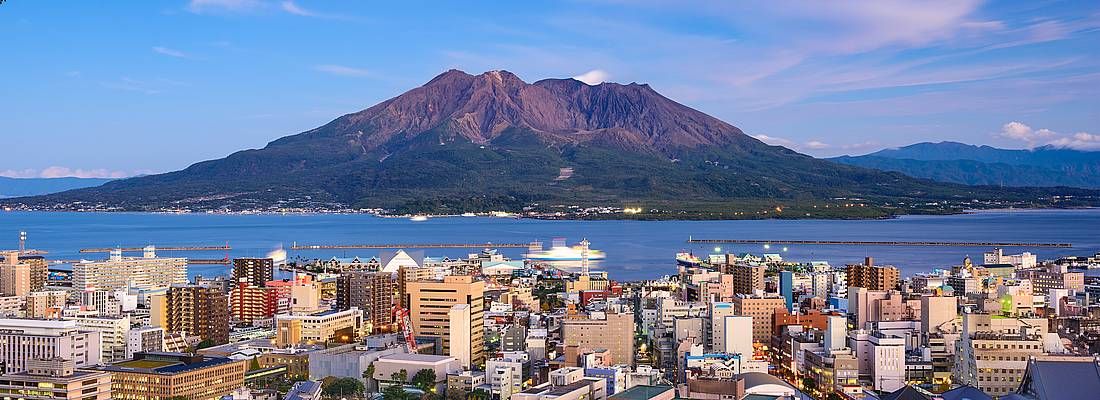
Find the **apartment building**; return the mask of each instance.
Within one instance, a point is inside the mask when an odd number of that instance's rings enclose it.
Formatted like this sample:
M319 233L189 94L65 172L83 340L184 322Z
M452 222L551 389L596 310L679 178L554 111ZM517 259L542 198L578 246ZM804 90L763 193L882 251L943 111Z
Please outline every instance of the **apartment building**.
M874 265L872 257L866 257L864 264L851 264L846 266L846 278L848 287L859 287L871 290L892 290L897 288L900 275L899 271L896 267L890 266L882 266Z
M340 274L337 281L336 304L337 309L345 310L354 307L360 309L363 313L367 332L388 331L394 323L393 314L394 298L397 288L393 273L365 271L348 271Z
M753 342L766 344L771 343L773 318L778 308L786 309L786 302L783 297L762 295L761 296L740 294L733 297L734 315L747 316L752 317L752 322Z
M167 331L174 332L184 332L190 336L197 336L214 344L223 344L229 342L229 306L227 297L219 288L196 285L177 285L169 288L166 297L166 315Z
M274 261L270 258L234 258L233 262L232 281L234 285L244 283L249 286L255 286L262 287L269 281L274 280Z
M357 307L346 310L332 310L309 314L280 314L275 317L276 336L275 341L277 347L283 348L300 345L318 343L353 343L361 337L364 327L362 312Z
M184 284L188 283L186 268L187 258L157 257L153 247L146 247L143 257L124 257L119 249L113 250L107 260L79 262L73 264L73 289L80 291L116 291L122 289L131 288L143 291L151 291L162 290L176 284Z
M612 361L608 364L627 364L633 366L635 362L634 333L635 328L634 313L630 312L618 313L607 312L583 314L571 310L562 322L562 333L563 343L570 346L575 345L587 350L606 349L610 352Z

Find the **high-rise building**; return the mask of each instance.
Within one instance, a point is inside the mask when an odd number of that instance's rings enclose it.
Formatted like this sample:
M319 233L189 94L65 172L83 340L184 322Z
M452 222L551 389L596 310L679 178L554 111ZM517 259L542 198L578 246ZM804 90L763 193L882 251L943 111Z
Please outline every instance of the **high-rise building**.
M753 320L752 324L753 342L758 343L771 343L772 331L772 320L777 308L785 308L786 306L784 298L776 296L753 296L742 294L733 297L734 313L741 316L750 316Z
M635 326L634 316L633 312L617 313L609 312L603 314L603 319L596 315L588 315L578 314L571 310L562 323L562 332L563 344L567 346L577 346L587 350L606 349L610 352L612 360L610 364L624 364L635 365L634 339L633 335Z
M859 287L871 290L894 290L898 285L900 275L898 268L891 266L882 266L874 265L872 257L866 257L864 264L851 264L847 266L846 278L848 287Z
M752 294L765 289L765 274L767 267L761 266L736 264L728 267L733 277L733 294Z
M230 292L231 320L247 324L251 324L258 320L268 320L274 316L278 310L280 291L275 287L260 287L242 282Z
M4 262L0 264L0 295L7 296L26 296L31 290L31 267L29 263L21 261L18 252L11 251L3 254Z
M922 332L924 335L944 333L953 333L957 331L957 327L955 321L958 316L957 303L958 297L952 296L921 296L921 312Z
M447 276L442 280L421 280L406 282L406 299L403 303L408 304L414 335L441 339L443 344L442 354L451 354L451 344L449 326L451 309L454 305L465 304L470 305L470 331L469 340L471 364L476 365L483 365L485 360L484 347L484 298L485 282L462 274L461 276Z
M109 260L80 262L73 264L73 288L78 291L92 291L99 290L112 292L122 289L132 288L141 291L152 291L161 290L173 285L187 283L186 258L175 258L157 257L153 248L149 246L142 257L124 257L119 249L112 250Z
M368 332L387 331L393 324L393 314L394 296L397 289L394 280L394 274L386 272L356 271L347 271L339 275L337 283L336 300L337 308L344 310L356 307L364 313L364 320Z
M167 322L167 330L171 332L184 332L190 336L197 336L214 344L223 344L229 341L229 309L228 298L220 289L196 285L179 285L170 287L166 295Z
M471 306L467 304L457 304L451 307L448 315L449 319L448 328L448 340L451 344L449 353L447 355L458 359L464 368L471 368L472 346L468 345L458 345L471 343L470 337L471 331Z
M788 312L795 312L794 306L795 302L794 293L794 271L779 271L779 293L784 298Z
M233 261L233 269L232 280L234 285L244 282L248 285L262 287L265 283L274 279L274 261L270 258L235 258Z
M101 363L100 336L99 332L83 330L73 321L25 319L0 319L0 361L3 365L5 373L21 372L27 370L27 361L33 359L50 359L58 357L74 361L76 367L86 367Z
M248 361L216 357L208 357L187 353L137 353L134 359L93 368L97 370L108 372L112 375L112 391L114 399L148 400L184 398L191 399L216 399L244 386L244 375L248 368Z

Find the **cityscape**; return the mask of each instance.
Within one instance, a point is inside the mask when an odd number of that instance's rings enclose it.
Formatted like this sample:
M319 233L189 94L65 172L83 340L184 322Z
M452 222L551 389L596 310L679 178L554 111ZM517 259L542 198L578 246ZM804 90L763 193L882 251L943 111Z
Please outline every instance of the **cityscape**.
M0 179L0 400L1100 400L1100 2L1060 0L480 1L165 0L116 2L0 1Z
M677 274L653 280L623 281L595 268L606 257L586 239L572 245L559 238L549 249L531 242L522 259L510 259L494 249L458 244L407 244L416 248L468 247L468 257L432 257L411 249L382 250L376 257L291 258L284 249L262 257L227 258L229 275L187 278L190 259L165 252L227 250L229 246L80 249L105 256L69 262L68 268L26 244L27 233L22 231L18 250L3 251L0 267L1 390L19 398L128 399L229 399L412 398L549 400L554 399L1046 399L1087 398L1100 384L1096 355L1100 348L1100 276L1085 276L1090 268L1100 268L1100 254L1044 260L1029 252L1012 254L995 247L974 260L966 255L955 265L903 277L896 266L877 264L870 255L861 263L834 266L824 261L788 260L780 253L676 253L667 257ZM1051 374L1073 374L1074 385L1051 386ZM369 245L345 245L342 249L371 249Z

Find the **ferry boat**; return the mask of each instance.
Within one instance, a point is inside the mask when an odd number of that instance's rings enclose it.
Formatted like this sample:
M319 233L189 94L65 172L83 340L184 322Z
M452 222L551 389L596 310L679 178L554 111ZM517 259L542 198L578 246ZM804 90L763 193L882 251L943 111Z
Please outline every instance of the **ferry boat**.
M428 217L424 215L417 215L410 217L410 221L416 222L420 222L427 221Z
M535 261L555 262L562 261L581 261L583 249L582 245L567 246L564 238L555 238L552 247L544 251L538 243L534 244L525 255L525 258ZM588 248L588 260L593 261L603 260L607 257L603 251Z
M695 256L689 252L680 252L676 254L676 260L678 264L687 267L697 267L702 264L702 260Z

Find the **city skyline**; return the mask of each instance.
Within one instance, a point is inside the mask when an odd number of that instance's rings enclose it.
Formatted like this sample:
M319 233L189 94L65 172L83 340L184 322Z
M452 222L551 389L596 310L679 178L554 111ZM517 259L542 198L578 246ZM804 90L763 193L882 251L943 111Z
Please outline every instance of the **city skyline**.
M949 2L936 6L904 2L879 2L874 8L860 3L741 5L702 2L676 7L658 3L591 2L502 4L436 4L406 7L297 1L197 0L115 5L74 4L62 9L26 2L7 2L0 6L0 32L17 39L4 44L5 53L21 55L7 63L2 83L9 94L0 103L11 115L0 122L0 131L16 145L43 151L12 154L0 168L0 175L24 177L84 176L115 177L171 171L319 126L340 115L363 109L421 84L450 67L473 73L503 68L530 82L549 77L575 77L592 84L602 81L648 83L666 96L737 126L758 139L816 156L859 154L920 141L951 140L1009 148L1051 145L1084 149L1100 147L1096 126L1100 114L1088 97L1100 84L1094 43L1100 27L1100 12L1095 5L1068 2L1014 3Z

